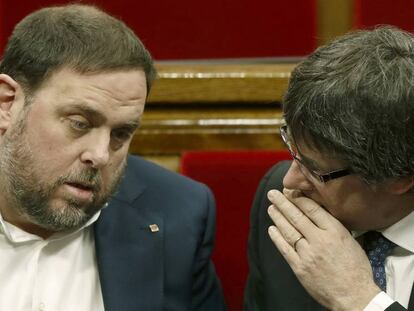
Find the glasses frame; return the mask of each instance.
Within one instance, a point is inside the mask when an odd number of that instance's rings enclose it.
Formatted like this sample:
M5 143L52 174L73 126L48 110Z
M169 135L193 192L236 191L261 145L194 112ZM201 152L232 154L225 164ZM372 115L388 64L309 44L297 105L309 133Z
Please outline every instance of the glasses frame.
M321 182L323 183L327 183L329 181L342 177L352 174L352 172L348 169L347 168L335 170L324 174L321 174L313 170L308 168L297 156L297 155L292 149L292 143L289 138L287 131L287 125L285 125L280 127L280 132L282 139L293 159L296 161L308 171L312 174L311 175Z

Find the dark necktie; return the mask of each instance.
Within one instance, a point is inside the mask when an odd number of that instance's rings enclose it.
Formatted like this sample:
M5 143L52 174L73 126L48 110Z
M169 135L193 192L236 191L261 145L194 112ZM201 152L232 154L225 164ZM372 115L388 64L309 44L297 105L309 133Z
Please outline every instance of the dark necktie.
M387 257L396 245L383 236L381 233L374 231L369 231L364 236L364 248L368 256L372 269L375 283L384 291L386 291L386 284L385 269L384 265L386 257Z

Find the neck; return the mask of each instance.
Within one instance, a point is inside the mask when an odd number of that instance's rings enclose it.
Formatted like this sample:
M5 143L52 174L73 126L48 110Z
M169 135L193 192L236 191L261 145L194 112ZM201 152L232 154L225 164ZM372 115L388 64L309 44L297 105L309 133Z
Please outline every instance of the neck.
M387 224L379 228L375 229L384 229L395 224L407 216L414 211L414 194L408 193L399 196L399 200L396 202L390 203L390 206L387 212L383 216L384 222Z
M24 231L38 236L44 239L50 238L49 237L56 232L49 230L45 229L34 223L30 221L27 216L23 215L22 213L18 213L15 208L13 208L9 201L5 198L4 194L0 194L0 202L4 202L0 207L0 212L3 219L9 223L19 228Z

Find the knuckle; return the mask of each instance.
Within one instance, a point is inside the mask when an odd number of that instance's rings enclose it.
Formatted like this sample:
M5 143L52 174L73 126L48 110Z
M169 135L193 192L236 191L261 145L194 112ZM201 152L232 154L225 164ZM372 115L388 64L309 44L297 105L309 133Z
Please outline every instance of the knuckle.
M302 216L303 218L304 214L298 211L293 213L292 214L290 218L290 221L292 225L296 226L301 223L302 219L303 220Z
M298 234L295 232L290 232L285 234L285 238L288 243L292 245L297 239L298 238Z
M287 257L289 253L288 248L286 247L281 247L280 246L279 251L284 258L288 258Z
M297 203L306 214L310 215L314 215L320 212L321 211L321 207L316 203L310 199L305 197L302 197L297 199Z
M307 215L313 216L317 215L320 211L320 206L315 204L305 204L306 212L309 214Z
M285 211L290 209L292 205L292 204L286 197L285 199L280 201L277 203L277 207L282 211Z

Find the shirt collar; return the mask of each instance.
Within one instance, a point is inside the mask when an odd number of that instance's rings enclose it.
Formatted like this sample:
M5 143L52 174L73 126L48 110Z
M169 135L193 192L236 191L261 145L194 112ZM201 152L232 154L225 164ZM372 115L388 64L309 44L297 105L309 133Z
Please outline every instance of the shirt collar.
M414 253L414 238L413 240L414 232L414 211L396 223L389 227L385 229L380 231L385 237L399 246L413 253Z
M15 243L33 241L38 240L42 240L44 239L34 234L29 233L10 223L5 220L2 216L0 211L0 230L7 238L10 242ZM99 210L89 219L87 223L85 223L82 227L62 232L58 232L52 235L49 238L45 239L51 241L54 240L62 239L72 235L88 227L94 223L100 216L101 210Z

